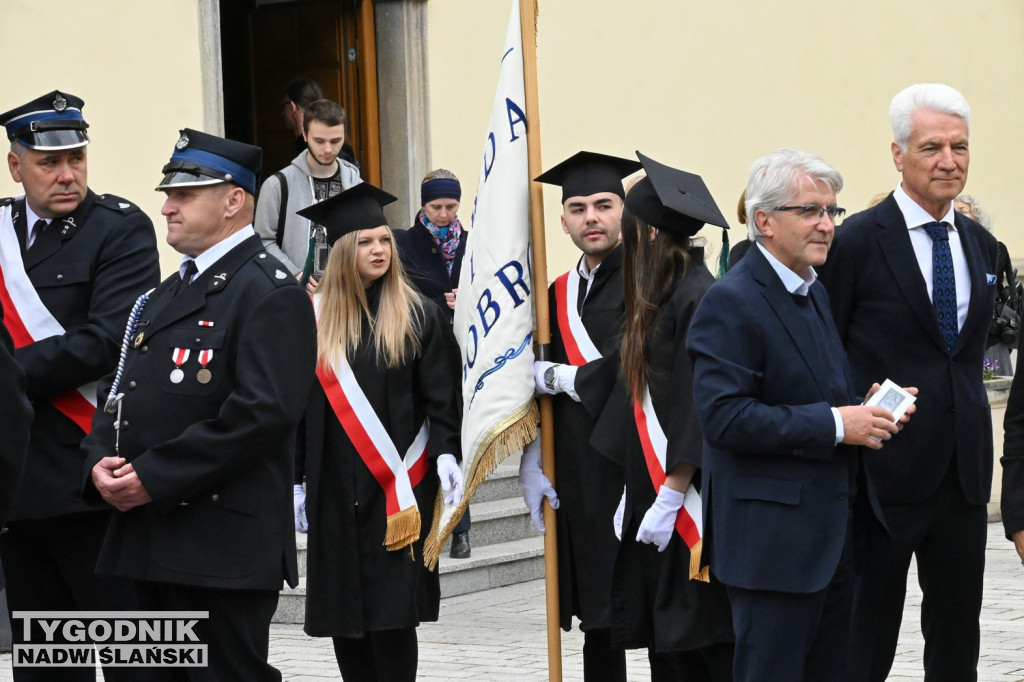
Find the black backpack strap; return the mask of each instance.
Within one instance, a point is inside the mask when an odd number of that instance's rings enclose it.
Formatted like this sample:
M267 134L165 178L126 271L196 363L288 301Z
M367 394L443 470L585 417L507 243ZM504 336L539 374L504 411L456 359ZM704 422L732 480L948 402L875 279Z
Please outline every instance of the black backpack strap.
M283 246L283 242L285 227L288 198L288 185L285 177L282 171L278 171L273 174L278 179L280 187L280 207L277 230L276 231L276 242L279 248Z

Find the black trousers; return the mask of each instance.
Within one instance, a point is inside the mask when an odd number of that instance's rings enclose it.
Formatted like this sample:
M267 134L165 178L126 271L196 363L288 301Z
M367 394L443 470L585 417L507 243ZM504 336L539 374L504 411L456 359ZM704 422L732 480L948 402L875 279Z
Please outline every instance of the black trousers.
M202 682L281 682L281 673L268 663L270 626L280 592L263 590L236 590L140 581L138 590L142 609L149 611L209 611L209 618L196 624L194 631L200 642L207 645L209 663L208 667L172 668L134 668L132 680L151 682L177 681Z
M612 644L611 629L590 629L584 632L583 660L584 672L584 681L589 682L626 682L626 671L625 650L621 647Z
M885 681L894 660L904 608L908 571L912 556L916 556L920 584L923 594L921 621L925 641L924 664L926 682L969 682L977 679L977 667L980 651L980 625L987 532L987 511L985 505L971 505L964 499L955 466L951 466L939 489L926 501L910 505L883 505L889 532L874 520L867 529L865 564L856 581L850 661L851 679L859 681Z
M733 666L734 646L730 643L713 645L692 651L659 653L649 649L648 654L651 673L651 682L733 682Z
M736 637L733 669L735 682L763 682L767 680L784 680L788 682L833 682L845 679L853 593L854 554L852 525L847 531L844 549L835 574L827 587L821 591L805 594L774 592L728 587Z
M415 682L418 663L418 642L415 628L366 632L361 638L336 637L332 638L334 648L342 679L351 682Z
M97 575L95 571L97 556L105 534L110 512L99 511L72 514L43 519L9 522L7 531L0 536L0 554L6 579L8 609L12 616L12 638L15 645L26 643L22 621L13 617L15 611L118 611L139 609L134 581ZM42 668L14 667L13 672L15 682L59 681L64 682L95 682L95 670L88 668ZM105 668L104 673L106 680L133 680L131 668ZM28 639L33 643L46 643L42 629L34 625Z

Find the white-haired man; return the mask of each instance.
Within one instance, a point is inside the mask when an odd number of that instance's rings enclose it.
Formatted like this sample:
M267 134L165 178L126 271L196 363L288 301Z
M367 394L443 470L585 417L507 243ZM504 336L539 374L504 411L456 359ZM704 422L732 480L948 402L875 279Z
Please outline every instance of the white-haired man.
M814 271L825 261L837 221L845 212L835 204L843 183L840 174L815 155L782 148L753 163L746 193L746 209L753 245L740 262L707 291L691 323L686 347L694 364L694 399L705 443L703 460L704 544L714 576L728 587L736 639L733 671L735 680L843 680L849 639L856 529L878 508L870 484L861 473L859 445L879 451L900 428L885 408L859 404L849 365L830 314L828 298Z
M838 233L821 277L829 292L836 324L848 353L858 386L878 376L919 388L918 415L905 434L888 446L887 456L866 459L866 468L876 486L889 532L878 523L870 526L866 535L866 558L857 580L851 650L851 680L885 680L892 665L899 634L911 556L916 556L923 593L922 627L926 642L924 662L926 680L976 680L987 514L993 463L991 418L981 371L995 294L997 241L978 223L954 211L953 202L966 183L969 163L970 107L961 93L944 84L917 84L895 95L890 107L893 162L903 178L892 193L878 205L849 218Z

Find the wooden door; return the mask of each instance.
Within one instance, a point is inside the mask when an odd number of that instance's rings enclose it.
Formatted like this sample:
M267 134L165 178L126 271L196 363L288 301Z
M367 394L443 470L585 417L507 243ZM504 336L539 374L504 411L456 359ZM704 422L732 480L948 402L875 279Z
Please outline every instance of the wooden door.
M325 97L342 103L348 115L346 135L355 152L364 180L379 176L379 139L377 132L376 87L371 0L301 0L247 7L247 55L251 117L252 142L264 150L264 177L286 166L295 155L293 134L282 115L282 102L289 84L300 79L313 79L320 85ZM221 14L222 27L231 19ZM365 105L369 99L373 109L368 111ZM369 32L366 41L361 38L362 32ZM225 93L231 89L226 82Z

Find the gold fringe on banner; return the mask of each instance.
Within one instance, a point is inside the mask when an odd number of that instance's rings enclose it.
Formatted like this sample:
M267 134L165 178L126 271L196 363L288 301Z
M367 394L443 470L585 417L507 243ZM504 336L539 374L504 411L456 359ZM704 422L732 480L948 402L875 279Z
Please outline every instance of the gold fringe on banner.
M386 535L383 543L388 551L395 551L411 545L419 538L421 529L421 515L416 507L412 506L388 516L386 524Z
M699 540L690 551L690 579L705 582L710 582L709 569L707 565L701 567L702 551L703 540Z
M468 476L462 499L444 528L440 529L444 492L439 490L435 503L432 528L424 544L424 563L428 570L435 570L442 548L467 509L471 499L481 484L492 474L499 464L511 454L519 451L538 436L539 411L535 400L531 398L528 402L496 425L480 447L481 452Z

